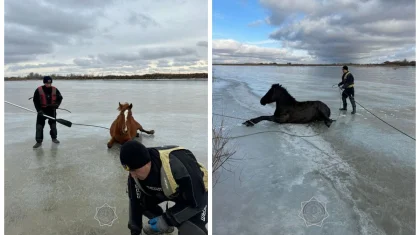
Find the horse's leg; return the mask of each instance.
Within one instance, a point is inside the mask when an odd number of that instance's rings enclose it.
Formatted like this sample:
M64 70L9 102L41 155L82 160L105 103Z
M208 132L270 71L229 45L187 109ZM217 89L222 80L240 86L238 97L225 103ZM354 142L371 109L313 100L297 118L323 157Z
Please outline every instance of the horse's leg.
M135 123L136 121L137 130L141 130L139 131L144 132L150 135L155 133L155 131L153 130L149 130L149 131L144 129L136 120Z
M144 127L140 126L139 130L142 132L144 132L150 135L154 134L156 132L153 130L149 130L149 131L142 128Z
M242 123L243 124L247 126L253 126L258 123L262 121L271 121L276 122L277 118L273 115L271 116L262 116L248 120Z
M330 114L330 109L325 104L321 103L318 107L318 111L321 115L321 116L324 120L325 125L328 127L330 127L333 121L336 121L329 118Z
M111 125L110 129L110 133L111 139L108 141L107 146L109 148L111 148L115 141L115 137L114 139L115 133L114 134L116 126L116 121L115 119Z
M110 148L111 148L115 141L114 137L111 137L111 138L107 144L107 147Z

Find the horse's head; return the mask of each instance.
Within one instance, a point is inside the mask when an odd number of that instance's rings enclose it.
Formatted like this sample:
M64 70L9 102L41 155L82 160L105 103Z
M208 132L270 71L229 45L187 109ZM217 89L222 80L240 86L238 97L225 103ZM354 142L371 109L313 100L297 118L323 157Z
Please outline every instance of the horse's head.
M272 84L271 88L269 89L265 95L261 98L260 103L260 104L265 106L265 105L276 101L277 99L277 91L276 93L277 88L281 87L281 85L277 84Z
M288 92L283 86L277 83L278 84L272 84L271 88L269 89L265 95L261 98L260 103L260 104L265 106L267 104L275 102L279 102L288 104L296 101Z
M125 103L123 104L119 103L119 105L118 109L120 112L120 113L117 119L117 129L122 133L120 134L126 135L128 132L129 134L129 126L128 122L129 118L132 115L131 110L133 106L132 104Z

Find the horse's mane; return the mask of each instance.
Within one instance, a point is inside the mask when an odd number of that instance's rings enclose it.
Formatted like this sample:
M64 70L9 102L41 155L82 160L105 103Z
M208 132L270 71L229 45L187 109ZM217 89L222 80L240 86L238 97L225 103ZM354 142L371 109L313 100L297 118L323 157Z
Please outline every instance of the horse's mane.
M281 86L279 86L275 87L281 91L277 91L277 92L281 92L282 96L281 95L282 101L282 103L291 104L297 102L295 98L289 93L285 87Z

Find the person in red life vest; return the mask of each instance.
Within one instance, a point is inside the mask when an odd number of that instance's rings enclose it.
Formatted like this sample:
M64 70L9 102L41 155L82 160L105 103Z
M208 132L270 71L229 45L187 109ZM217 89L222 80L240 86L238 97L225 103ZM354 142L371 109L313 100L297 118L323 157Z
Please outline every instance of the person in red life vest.
M57 144L60 143L57 138L57 132L56 121L51 119L46 118L43 114L47 115L51 117L56 118L56 110L60 105L63 99L62 95L56 87L52 86L52 78L49 76L45 76L43 79L44 86L40 86L35 90L33 98L33 102L36 109L38 113L36 124L36 134L35 138L37 143L32 148L36 148L40 147L43 141L43 132L45 124L46 119L48 119L48 123L50 126L50 134L53 142Z

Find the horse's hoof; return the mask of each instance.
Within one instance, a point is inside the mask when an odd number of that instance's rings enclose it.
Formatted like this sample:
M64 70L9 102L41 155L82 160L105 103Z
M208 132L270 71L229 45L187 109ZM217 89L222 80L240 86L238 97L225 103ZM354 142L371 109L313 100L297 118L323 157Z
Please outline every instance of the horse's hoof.
M250 126L254 126L254 124L250 121L249 120L243 123L243 124L249 127Z
M140 136L138 132L136 135L136 137L139 137Z
M110 148L113 146L109 144L108 145L107 143L107 147Z
M330 127L333 121L334 120L328 120L330 121L326 121L325 123L327 127Z
M150 133L152 135L156 132L153 130L151 130Z

